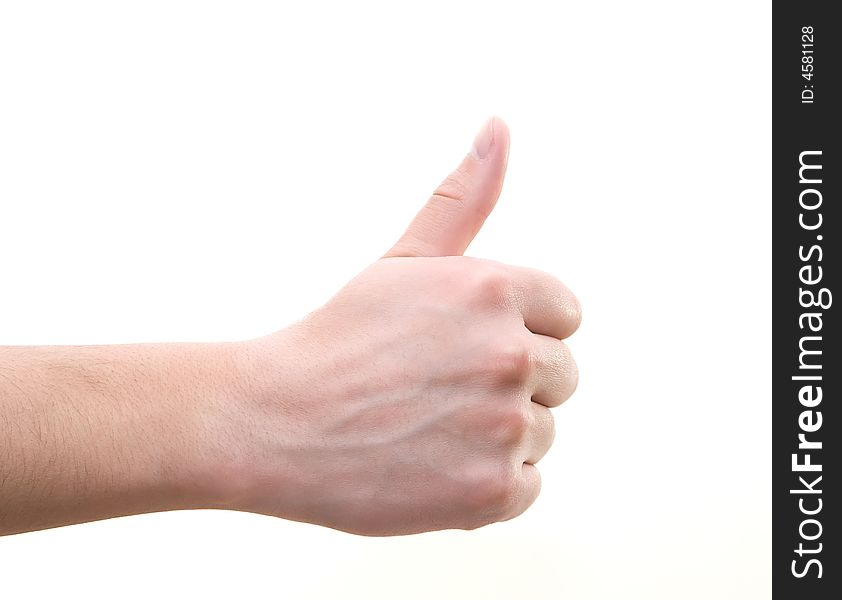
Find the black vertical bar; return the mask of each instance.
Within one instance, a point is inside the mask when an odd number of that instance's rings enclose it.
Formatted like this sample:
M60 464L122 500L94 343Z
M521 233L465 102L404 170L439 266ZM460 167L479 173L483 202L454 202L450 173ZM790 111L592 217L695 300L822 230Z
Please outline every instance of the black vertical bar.
M840 498L842 487L839 460L842 435L840 338L842 334L837 303L842 303L839 252L842 223L839 214L842 173L840 162L840 125L842 109L839 80L842 75L840 55L841 23L833 16L841 11L834 3L790 0L773 3L773 100L772 104L773 216L773 349L773 597L785 599L842 599L842 536L839 531Z

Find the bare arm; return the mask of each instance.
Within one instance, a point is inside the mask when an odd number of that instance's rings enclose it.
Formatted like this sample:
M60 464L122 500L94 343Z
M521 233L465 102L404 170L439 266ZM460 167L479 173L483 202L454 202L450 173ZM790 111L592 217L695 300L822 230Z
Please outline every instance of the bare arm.
M245 389L236 344L143 344L139 345L0 348L0 534L7 534L129 514L215 505L213 474L208 472L213 461L206 437L217 405L235 405Z
M495 204L502 185L508 150L508 131L500 120L488 122L458 169L441 184L393 248L346 285L328 303L287 329L242 343L0 348L0 535L137 513L205 507L242 510L309 522L364 535L392 535L451 528L469 529L520 515L541 491L537 463L553 444L553 408L569 398L577 383L577 369L563 341L579 326L579 302L562 283L544 272L461 256Z

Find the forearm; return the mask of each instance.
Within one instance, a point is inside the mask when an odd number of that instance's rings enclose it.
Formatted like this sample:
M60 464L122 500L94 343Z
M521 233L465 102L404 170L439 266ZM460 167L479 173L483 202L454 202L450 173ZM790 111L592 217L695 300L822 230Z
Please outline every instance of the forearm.
M242 390L244 379L237 344L142 344L134 345L97 346L0 347L0 535L145 512L212 506L221 502L212 472L216 458L210 438L222 406Z

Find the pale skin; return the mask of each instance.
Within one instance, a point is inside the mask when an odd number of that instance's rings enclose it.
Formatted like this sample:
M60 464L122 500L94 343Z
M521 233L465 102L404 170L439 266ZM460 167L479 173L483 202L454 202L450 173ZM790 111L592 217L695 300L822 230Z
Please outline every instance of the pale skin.
M212 508L248 511L317 524L361 535L397 535L452 528L471 529L518 516L534 502L542 485L536 464L549 451L554 435L552 408L564 402L575 390L579 373L564 340L578 328L581 312L578 301L560 281L541 271L461 256L498 200L506 166L510 136L504 123L495 117L483 127L461 165L438 188L391 250L364 270L323 306L286 329L250 341L210 344L150 344L102 346L0 347L0 536L125 515L179 509Z

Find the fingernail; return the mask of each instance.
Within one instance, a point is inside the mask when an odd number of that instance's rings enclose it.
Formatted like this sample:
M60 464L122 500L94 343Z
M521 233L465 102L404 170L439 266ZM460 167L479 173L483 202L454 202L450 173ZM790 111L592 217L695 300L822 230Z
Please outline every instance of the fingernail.
M471 151L473 158L480 160L486 158L489 153L494 140L493 118L487 121L475 138Z

